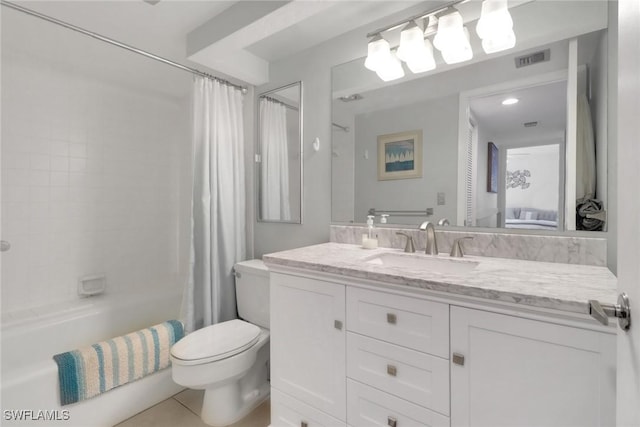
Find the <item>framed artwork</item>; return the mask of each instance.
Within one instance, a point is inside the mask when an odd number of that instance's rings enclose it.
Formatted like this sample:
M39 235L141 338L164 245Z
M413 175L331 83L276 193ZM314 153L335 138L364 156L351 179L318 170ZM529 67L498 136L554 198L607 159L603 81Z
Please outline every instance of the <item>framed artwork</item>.
M377 137L378 147L378 180L389 180L419 178L422 177L422 130L416 130L391 134L381 135Z
M498 149L493 142L488 142L487 170L487 192L492 193L498 193L498 184L499 162L499 154Z

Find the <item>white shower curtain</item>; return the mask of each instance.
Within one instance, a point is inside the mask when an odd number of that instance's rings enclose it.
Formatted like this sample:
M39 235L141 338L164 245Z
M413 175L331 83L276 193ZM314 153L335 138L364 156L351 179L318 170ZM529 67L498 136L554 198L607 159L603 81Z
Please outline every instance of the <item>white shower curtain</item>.
M578 96L577 107L577 134L576 138L577 142L576 163L577 170L576 191L576 200L591 199L595 197L596 183L596 161L595 156L596 152L593 128L589 103L586 95L582 94Z
M243 96L241 90L229 85L207 78L196 77L194 82L193 101L193 175L192 198L191 270L183 301L182 314L186 330L190 332L199 328L237 317L233 268L235 263L245 259L246 252L245 233L246 222L243 118L242 111Z
M261 212L263 220L287 221L291 220L291 214L289 192L288 140L287 133L287 123L286 119L287 107L281 103L265 98L260 98L260 135L262 159L261 176Z

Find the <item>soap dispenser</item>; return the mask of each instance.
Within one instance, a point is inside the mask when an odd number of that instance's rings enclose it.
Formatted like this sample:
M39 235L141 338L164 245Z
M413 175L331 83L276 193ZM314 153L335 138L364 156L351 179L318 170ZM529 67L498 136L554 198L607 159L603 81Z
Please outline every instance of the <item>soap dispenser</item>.
M368 215L367 220L367 234L363 234L362 246L366 249L374 249L378 247L377 235L375 234L374 221L375 216L371 215Z

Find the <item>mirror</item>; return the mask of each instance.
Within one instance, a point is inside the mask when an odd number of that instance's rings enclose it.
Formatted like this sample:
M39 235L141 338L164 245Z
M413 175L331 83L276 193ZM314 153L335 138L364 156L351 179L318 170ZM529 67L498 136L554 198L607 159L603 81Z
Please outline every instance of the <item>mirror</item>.
M511 8L517 40L516 48L490 55L484 54L478 40L472 39L474 59L465 63L446 65L436 52L437 70L415 75L405 68L405 78L385 83L364 67L364 57L332 68L332 222L337 223L363 223L368 214L389 214L388 224L415 225L427 219L437 222L446 218L452 225L516 229L562 231L580 229L580 221L576 224L575 207L584 196L600 201L604 207L591 210L602 217L607 198L607 6L606 2L575 2L531 1ZM382 161L379 153L381 139L412 132L421 134L422 174L404 179L380 179ZM586 172L582 137L590 122L593 134L591 164ZM462 7L478 7L477 2L460 4L462 16L470 16ZM509 96L520 101L512 106L500 104ZM569 30L565 23L570 21L581 23ZM583 96L590 111L579 105ZM475 22L466 22L469 30L475 29ZM582 229L603 230L602 220L599 227ZM396 45L391 34L388 39L392 46Z
M258 196L257 209L257 217L260 222L302 223L302 135L302 82L295 83L258 95L258 122L259 134L256 160L257 192Z

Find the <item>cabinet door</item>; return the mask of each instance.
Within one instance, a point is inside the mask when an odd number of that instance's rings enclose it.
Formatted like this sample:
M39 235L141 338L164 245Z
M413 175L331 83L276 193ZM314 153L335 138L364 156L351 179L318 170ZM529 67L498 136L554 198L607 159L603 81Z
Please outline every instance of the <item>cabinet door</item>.
M345 423L334 418L281 392L276 389L272 388L271 399L271 427L344 427Z
M346 343L344 326L345 308L345 289L343 285L300 277L271 273L271 370L272 386L340 420L346 420L346 369L345 352Z
M452 306L451 311L451 423L456 426L581 426L615 426L615 335ZM463 362L454 353L464 356Z

